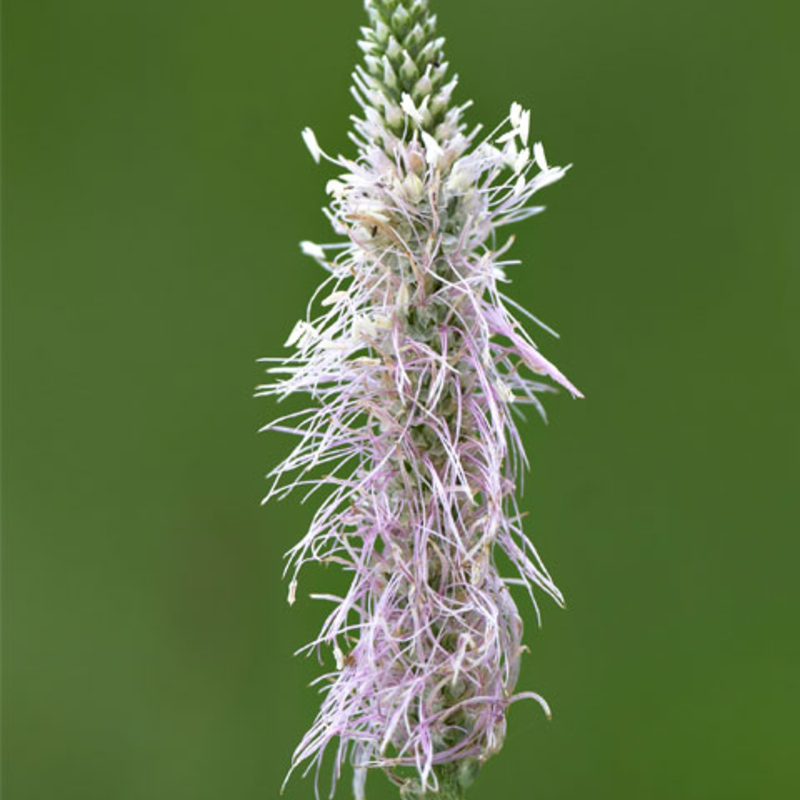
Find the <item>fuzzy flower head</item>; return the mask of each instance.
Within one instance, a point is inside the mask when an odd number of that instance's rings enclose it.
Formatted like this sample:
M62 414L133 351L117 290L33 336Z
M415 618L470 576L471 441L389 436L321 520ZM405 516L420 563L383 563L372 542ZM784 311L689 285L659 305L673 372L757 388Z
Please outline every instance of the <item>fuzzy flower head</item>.
M302 137L315 160L331 162L337 171L326 187L331 200L325 212L340 241L325 245L303 242L302 249L328 274L286 342L293 352L270 368L276 380L258 389L265 395L306 394L312 401L306 410L274 420L265 428L297 435L297 446L273 472L269 497L282 497L297 488L322 497L307 534L288 553L289 603L297 598L299 570L309 562L340 564L352 578L345 596L319 596L333 606L318 636L303 650L332 656L332 670L318 680L324 697L319 715L295 751L293 766L319 770L326 752L333 751L333 786L347 760L354 766L356 796L362 798L367 771L379 767L409 796L459 797L483 762L502 747L508 706L523 697L537 701L549 716L547 703L534 692L516 692L522 646L522 621L508 586L519 586L536 606L535 589L563 604L562 596L524 532L515 493L526 458L514 419L529 404L544 416L540 396L560 386L576 398L582 394L540 351L511 308L538 322L503 293L512 239L503 236L503 228L540 212L533 195L563 176L566 169L549 165L541 144L530 142L530 113L515 102L501 125L487 135L464 126L465 105L452 104L457 78L451 79L427 0L366 0L369 23L363 30L364 63L355 70L353 93L361 108L351 135L358 151L354 159L327 155L309 128ZM515 574L501 577L494 560L499 547Z

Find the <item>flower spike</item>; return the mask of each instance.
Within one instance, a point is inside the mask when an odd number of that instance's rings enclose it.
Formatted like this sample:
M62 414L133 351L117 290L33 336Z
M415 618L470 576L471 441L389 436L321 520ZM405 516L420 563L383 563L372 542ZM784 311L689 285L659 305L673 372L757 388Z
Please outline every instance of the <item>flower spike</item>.
M484 762L502 747L508 706L520 699L534 699L549 718L547 702L533 692L515 693L522 652L522 621L508 586L522 587L536 606L535 592L542 592L563 606L563 597L524 531L515 492L526 458L514 417L527 404L544 416L541 395L562 387L575 398L583 395L541 352L511 310L525 311L500 290L512 261L505 256L514 239L498 245L502 228L541 212L533 197L568 169L549 165L540 142L530 147L530 112L513 103L506 121L482 138L464 125L465 105L452 104L457 79L451 78L428 0L365 0L369 22L360 44L365 59L352 76L360 113L354 120L355 159L327 156L308 127L302 136L315 161L331 161L340 171L326 186L331 200L326 212L339 242L335 244L300 244L328 274L285 344L293 351L267 370L275 378L257 393L282 398L301 392L311 399L309 407L264 426L297 437L296 447L272 473L268 498L282 498L296 489L321 498L307 534L288 552L289 604L296 602L300 569L310 562L340 564L352 578L344 597L319 596L333 606L318 636L302 651L333 655L331 670L319 679L322 709L294 753L292 767L319 772L326 752L333 752L332 792L346 762L353 766L355 798L363 799L367 771L381 768L407 798L459 799ZM516 574L501 577L495 556L501 550Z

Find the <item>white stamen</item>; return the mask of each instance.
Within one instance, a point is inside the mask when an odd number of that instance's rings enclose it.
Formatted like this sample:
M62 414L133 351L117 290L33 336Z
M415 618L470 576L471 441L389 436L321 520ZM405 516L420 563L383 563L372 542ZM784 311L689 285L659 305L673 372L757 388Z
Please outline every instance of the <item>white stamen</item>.
M528 109L522 113L519 126L519 133L522 143L526 148L528 145L530 130L530 111Z
M344 667L344 655L338 645L335 645L333 651L337 669L340 670Z
M319 163L323 152L318 143L315 135L313 131L310 127L305 127L302 132L302 136L303 140L316 163Z
M437 167L444 155L444 152L436 140L431 135L424 131L422 131L422 137L426 150L426 161L433 167Z
M317 259L324 260L326 256L324 249L315 243L308 241L302 241L300 244L301 251L306 255L310 256Z
M349 297L349 293L346 291L338 291L329 295L321 301L321 305L325 307L334 305L339 302Z
M514 171L517 175L522 172L528 164L530 157L530 150L526 147L520 151L514 163Z
M547 171L549 168L547 163L543 146L541 142L536 142L533 147L534 156L536 163L540 170Z
M345 341L331 339L327 339L321 342L320 348L325 351L342 351L350 349L351 344Z
M503 151L505 162L509 167L514 168L515 165L519 156L519 151L515 139L512 139L507 142Z
M413 100L409 94L403 92L401 106L402 110L419 125L423 124L423 119L421 111L416 106Z
M306 322L302 320L297 322L285 343L284 346L291 347L307 337L312 336L315 332L312 326L311 326Z
M340 199L344 195L346 188L345 184L337 180L330 180L326 185L326 193Z

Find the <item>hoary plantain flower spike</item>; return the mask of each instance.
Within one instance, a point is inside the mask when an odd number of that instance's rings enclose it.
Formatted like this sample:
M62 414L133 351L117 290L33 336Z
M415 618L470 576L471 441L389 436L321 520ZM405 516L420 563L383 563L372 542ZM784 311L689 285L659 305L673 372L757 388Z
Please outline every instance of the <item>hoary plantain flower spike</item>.
M309 407L271 421L264 429L296 435L295 449L271 473L269 498L282 498L296 489L322 497L307 532L287 555L290 604L297 598L299 570L308 563L339 564L351 579L344 595L311 594L333 606L319 633L301 652L332 655L331 669L316 682L323 696L320 712L295 751L291 769L314 770L317 790L325 753L332 757L331 796L346 763L353 765L355 798L362 800L368 771L381 768L407 798L460 799L482 764L502 747L508 707L524 697L535 700L549 717L548 705L537 693L516 691L523 650L521 617L508 587L527 593L538 615L537 590L563 605L562 596L523 529L516 491L527 462L515 421L526 404L545 416L540 397L561 385L575 398L583 395L541 352L513 311L545 327L503 292L513 238L502 239L503 228L540 212L533 196L567 171L548 163L541 143L530 143L530 113L514 102L506 119L486 136L463 125L464 106L453 105L454 89L427 0L366 0L369 25L363 29L364 63L355 70L353 91L361 110L351 135L358 151L354 159L327 155L309 128L302 136L316 162L324 159L338 169L326 188L331 200L325 212L339 241L300 246L328 274L287 339L288 357L268 360L272 381L258 388L260 396L307 395ZM500 575L496 557L500 552L514 575Z

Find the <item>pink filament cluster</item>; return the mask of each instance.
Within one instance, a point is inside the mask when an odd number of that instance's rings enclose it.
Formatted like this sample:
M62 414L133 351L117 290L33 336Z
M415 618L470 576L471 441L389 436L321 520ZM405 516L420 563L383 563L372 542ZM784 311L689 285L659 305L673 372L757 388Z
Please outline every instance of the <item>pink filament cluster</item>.
M522 310L502 292L512 240L497 244L501 228L543 210L531 204L533 194L565 173L547 164L540 144L528 151L527 120L517 105L502 127L478 142L478 130L465 134L459 113L449 118L450 132L434 139L415 127L412 102L403 135L392 134L372 112L356 124L357 159L326 157L309 131L305 137L314 154L333 162L342 173L327 187L332 197L327 212L340 243L303 246L329 274L290 337L293 354L273 361L274 382L258 388L263 395L307 394L313 401L305 410L279 418L264 427L297 435L297 446L274 471L269 497L281 498L298 488L324 496L307 533L289 552L290 602L294 601L299 569L310 562L339 564L352 577L345 596L321 596L334 606L308 652L331 648L337 664L317 681L324 695L320 713L294 753L293 766L319 767L332 745L334 785L346 760L356 768L356 793L361 795L366 769L381 768L398 784L436 791L440 766L470 760L481 763L502 746L507 706L522 697L532 697L549 713L544 700L534 693L515 693L523 645L521 618L507 586L518 584L534 599L535 586L562 604L562 596L524 532L515 493L526 458L514 420L520 406L530 405L543 414L539 396L559 383L575 397L581 394L542 354L510 309ZM495 560L499 548L516 574L503 578Z

